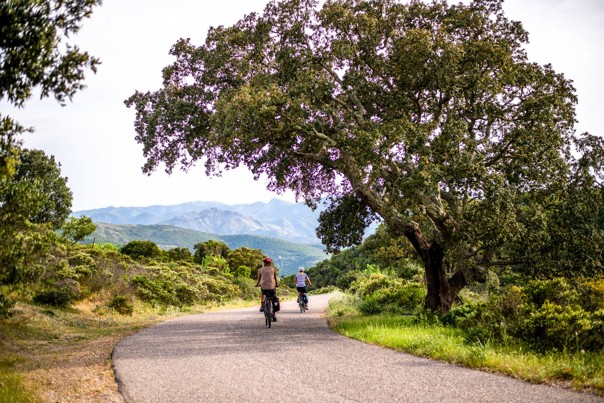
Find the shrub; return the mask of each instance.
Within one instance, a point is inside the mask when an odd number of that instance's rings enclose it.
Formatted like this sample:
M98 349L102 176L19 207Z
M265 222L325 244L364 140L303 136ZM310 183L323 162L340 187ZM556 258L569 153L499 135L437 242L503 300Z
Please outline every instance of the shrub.
M578 306L563 306L547 301L543 305L527 316L519 336L537 350L543 351L550 350L563 350L600 349L604 345L602 339L602 327L597 325L590 314Z
M14 307L15 304L16 303L6 296L1 292L0 293L0 317L8 318L11 314L10 310Z
M48 288L38 293L33 297L33 301L40 304L61 307L66 307L81 297L78 283L72 279L60 280L56 285L48 287Z
M361 313L370 315L377 314L384 312L396 314L408 314L413 312L423 302L426 292L424 286L418 283L405 283L399 279L388 279L387 281L372 274L369 281L362 284L359 289L358 295L363 298L358 308ZM367 295L367 291L375 289L370 295Z
M123 315L132 315L134 311L133 305L127 297L118 295L112 297L110 301L107 303L107 307L114 310Z
M193 256L191 252L188 248L184 247L176 247L167 251L168 259L172 261L183 261L192 262L193 260Z
M237 277L250 278L251 276L251 270L249 267L245 266L239 266L236 270L234 274L236 278Z
M582 350L595 351L604 348L604 340L602 336L604 329L604 310L589 311L578 303L585 299L564 279L529 281L524 288L514 286L505 288L503 293L492 296L486 301L466 303L453 309L441 318L442 323L453 325L461 329L468 341L493 342L505 343L517 339L537 351L563 350L574 351ZM587 299L591 308L598 305Z
M253 300L259 298L259 291L257 287L255 287L255 281L250 278L243 276L236 276L233 280L233 284L239 288L240 292L239 298L246 300Z
M373 273L366 277L361 277L356 280L350 287L350 291L356 293L359 297L363 298L372 294L379 289L386 288L391 286L393 281L390 277L384 274L377 273Z
M161 255L161 251L158 246L158 245L151 241L145 240L135 240L129 242L120 249L120 252L133 258L134 259L138 259L142 257L151 258L157 257Z
M586 311L593 312L600 310L604 310L604 278L598 279L591 279L580 281L577 287L578 297L578 302Z
M382 313L384 310L384 305L380 302L380 298L376 295L372 295L366 297L359 303L358 308L361 313L367 315L374 315Z
M542 305L547 301L559 304L573 304L578 298L578 293L573 289L571 287L567 280L563 278L557 278L549 280L534 280L528 283L524 289L527 298L527 302L533 304L538 307Z

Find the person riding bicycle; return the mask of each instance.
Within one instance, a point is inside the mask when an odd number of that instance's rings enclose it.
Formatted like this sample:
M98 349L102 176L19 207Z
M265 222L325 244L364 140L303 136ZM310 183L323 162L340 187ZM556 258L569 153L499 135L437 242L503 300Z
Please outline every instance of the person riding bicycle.
M304 271L304 267L299 267L298 273L294 277L295 286L298 292L298 300L303 297L305 305L305 309L308 309L308 299L306 294L307 292L307 284L311 286L311 282L309 277Z
M273 298L276 297L276 287L279 287L277 273L275 269L272 265L272 259L266 256L263 260L264 265L260 270L259 268L258 275L256 285L261 287L261 304L260 311L264 311L264 305L265 297ZM278 321L275 314L273 311L273 321Z

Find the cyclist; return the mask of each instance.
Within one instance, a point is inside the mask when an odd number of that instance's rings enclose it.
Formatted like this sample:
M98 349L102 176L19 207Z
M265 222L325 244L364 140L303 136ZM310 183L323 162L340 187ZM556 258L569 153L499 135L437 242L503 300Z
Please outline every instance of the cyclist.
M264 305L265 297L274 298L276 295L276 287L278 287L278 282L277 273L275 269L272 265L272 259L268 257L264 257L263 262L263 267L258 271L258 275L256 285L261 287L261 304L260 311L264 311ZM276 315L273 310L273 316L272 320L277 321Z
M298 292L298 301L300 298L304 298L305 308L308 309L308 299L306 295L307 291L307 284L311 286L311 282L309 277L304 271L304 267L299 267L298 273L294 277L295 286Z

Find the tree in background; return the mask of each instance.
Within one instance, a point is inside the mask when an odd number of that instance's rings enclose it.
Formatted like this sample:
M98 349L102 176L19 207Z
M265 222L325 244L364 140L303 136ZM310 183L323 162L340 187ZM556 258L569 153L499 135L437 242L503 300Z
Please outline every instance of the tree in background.
M227 256L227 262L232 272L237 273L247 273L249 277L256 279L259 268L262 266L262 260L264 257L264 253L259 249L253 249L245 247L240 247L229 252Z
M211 256L220 257L226 259L228 255L231 250L225 243L221 241L210 240L205 242L194 244L194 253L193 257L195 263L202 264L205 257Z
M175 261L188 261L192 262L193 260L193 256L189 248L185 247L176 247L168 250L167 253L170 260Z
M78 218L72 217L61 227L62 232L61 235L64 239L68 239L74 244L84 239L88 236L92 234L96 230L96 226L93 222L91 218L84 215Z
M67 185L67 178L61 176L60 165L53 156L47 156L42 150L34 150L22 149L19 153L17 167L9 185L0 194L0 203L3 214L17 214L21 215L30 222L36 224L50 224L53 229L57 229L61 227L71 212L72 194Z
M135 259L143 258L155 258L161 256L161 250L156 243L148 240L134 240L129 242L120 249L120 253L127 255Z
M179 40L170 51L178 60L163 70L163 88L155 92L137 92L125 102L136 109L136 137L147 159L143 169L148 174L163 162L169 174L178 165L185 169L202 160L209 175L246 165L256 177L267 176L270 190L281 192L289 189L312 206L328 196L328 207L321 215L318 233L330 252L360 242L364 229L379 216L395 238L405 237L423 263L427 286L426 307L448 311L458 292L470 281L484 279L487 268L513 265L529 271L546 254L543 246L551 228L555 228L556 212L564 208L566 189L574 184L572 147L590 136L576 136L574 131L576 95L570 81L550 67L529 62L523 47L529 36L520 23L508 20L502 11L502 0L476 0L467 5L448 5L445 1L400 3L392 0L330 0L318 8L317 0L289 0L269 3L262 14L250 14L233 26L209 29L205 45L195 46L188 40ZM597 211L597 205L584 203L583 217ZM603 248L597 236L593 236L589 250ZM541 248L525 248L538 238ZM602 270L598 262L584 269ZM573 233L560 231L560 241ZM602 234L602 227L593 226L591 230ZM590 167L585 175L595 175Z

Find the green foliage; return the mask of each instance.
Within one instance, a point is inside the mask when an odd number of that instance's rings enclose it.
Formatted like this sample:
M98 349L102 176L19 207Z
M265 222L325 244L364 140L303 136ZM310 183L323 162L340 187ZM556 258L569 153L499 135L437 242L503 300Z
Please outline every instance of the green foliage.
M0 251L0 284L12 284L37 282L49 262L49 253L56 242L56 234L46 225L39 225L31 224L27 221L13 220L14 216L0 216Z
M209 255L204 258L202 266L210 270L215 270L215 272L225 274L230 274L230 268L228 264L226 259L220 256L213 256Z
M62 177L60 169L61 164L55 160L54 156L47 156L42 150L34 150L22 149L19 153L19 162L15 174L12 178L13 186L0 194L0 202L17 210L12 214L21 213L32 223L39 224L49 224L54 230L61 227L71 212L72 194L67 185L67 178Z
M243 272L247 271L247 277L256 278L259 269L262 265L262 261L264 254L262 250L243 247L241 247L231 251L227 254L227 261L230 268L235 271L237 276L240 276L246 274ZM242 272L239 271L240 268L244 268Z
M61 228L62 231L61 236L64 238L76 243L81 241L93 233L96 229L96 225L93 223L91 218L84 216L78 217L80 218L70 217L69 219Z
M13 174L9 177L0 179L0 284L14 284L35 280L44 269L48 253L55 241L56 236L52 230L60 227L69 213L71 205L71 193L66 185L66 179L61 177L59 168L53 157L47 157L42 151L32 150L21 150L18 155L19 159Z
M112 297L110 301L107 303L107 307L114 310L119 313L123 315L132 315L134 311L134 307L132 303L127 296L117 295Z
M230 252L230 248L223 241L219 241L210 240L205 242L199 243L194 245L194 261L199 264L203 263L204 259L209 256L213 256L226 258Z
M390 313L407 314L414 312L418 306L422 304L426 294L424 286L420 284L407 282L401 279L390 276L380 273L372 273L359 278L351 285L350 289L360 300L358 308L361 313L368 315L373 315L386 312Z
M158 245L151 241L145 240L135 240L130 242L123 246L120 250L121 253L129 256L135 259L144 258L153 258L157 257L161 255L161 251L158 246Z
M138 274L131 277L129 282L135 287L137 296L142 300L154 304L164 306L175 306L180 307L196 303L219 302L238 297L242 291L232 283L229 277L225 277L217 270L215 276L209 276L208 272L200 271L200 267L175 264L149 266L143 274Z
M0 7L0 18L3 22L0 34L0 46L2 57L0 67L0 99L5 99L13 105L20 106L33 95L33 87L39 87L41 97L46 97L52 94L59 102L63 103L83 87L84 72L88 67L94 72L100 61L81 51L75 46L62 42L80 29L80 21L90 16L93 7L102 2L98 0L79 0L67 2L52 0L22 0L18 2L1 2Z
M66 307L81 297L81 293L77 281L70 279L64 279L54 284L50 284L43 290L39 292L33 297L33 301L40 304L58 307Z
M423 274L423 269L413 257L414 253L405 239L393 236L384 225L380 225L374 234L367 237L362 244L345 250L333 255L327 260L320 262L309 269L308 273L317 287L335 286L343 290L348 290L354 281L373 270L382 273L392 273L401 278L416 281L420 280Z
M601 336L604 328L602 303L600 299L594 304L593 300L594 292L598 293L604 284L604 280L580 281L575 288L564 279L557 278L550 280L535 280L528 282L525 287L511 286L482 302L469 301L453 309L441 319L443 323L456 326L463 330L468 340L484 342L513 343L522 342L538 351L566 350L573 351L585 350L596 351L604 348L604 340Z
M193 245L212 240L224 242L231 249L237 249L243 247L261 250L268 256L281 256L277 263L282 272L288 274L294 273L299 266L310 267L319 261L327 257L321 245L307 245L284 241L279 239L249 235L228 235L220 236L187 229L164 225L128 225L97 223L97 230L90 236L85 239L84 243L91 244L95 238L97 243L110 243L118 245L124 245L132 240L141 239L147 239L156 243L160 246L165 245L184 247L193 249ZM254 266L249 267L253 269L259 264L255 262ZM202 260L196 260L201 265Z
M176 247L168 250L167 253L169 260L174 261L178 261L193 262L193 256L191 252L188 248L184 247Z
M13 307L14 307L15 303L15 302L5 295L0 291L0 317L4 317L5 318L10 316L10 312Z
M232 281L234 285L238 287L240 291L239 298L246 300L254 300L258 298L259 292L258 287L255 286L255 280L245 276L236 276Z
M246 266L239 266L234 273L235 277L250 278L251 278L251 273L252 273L250 268Z

